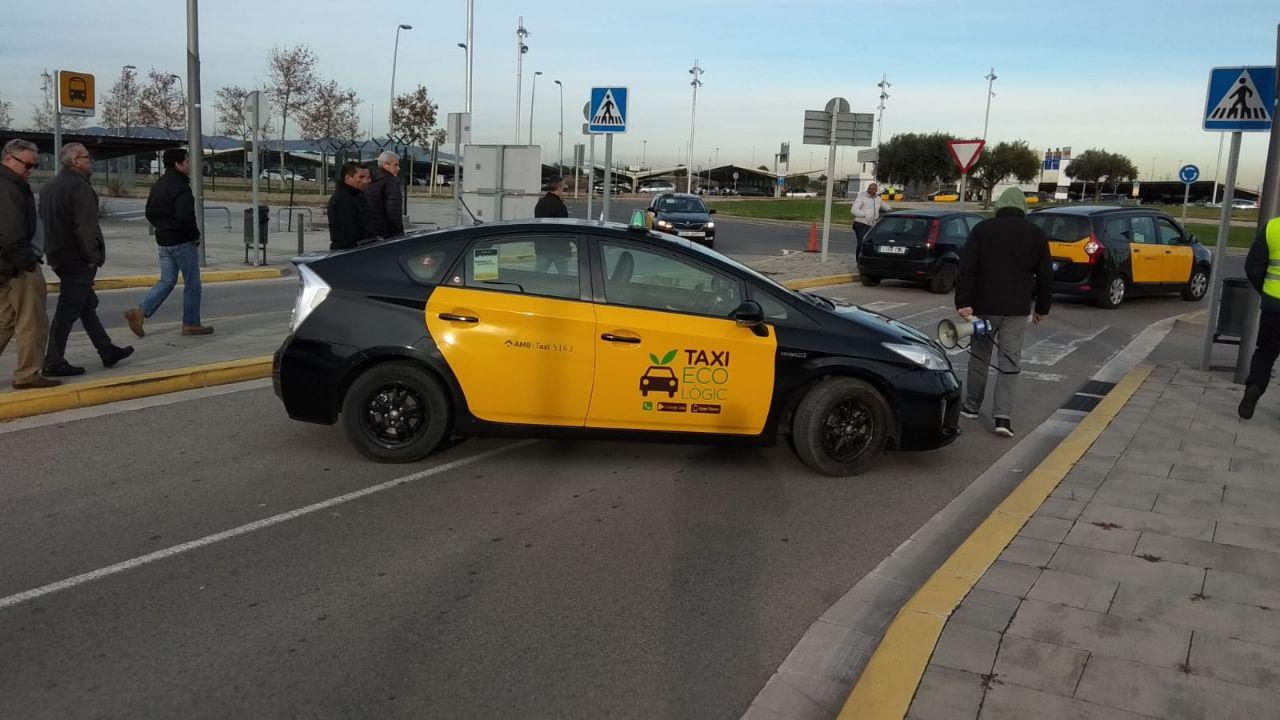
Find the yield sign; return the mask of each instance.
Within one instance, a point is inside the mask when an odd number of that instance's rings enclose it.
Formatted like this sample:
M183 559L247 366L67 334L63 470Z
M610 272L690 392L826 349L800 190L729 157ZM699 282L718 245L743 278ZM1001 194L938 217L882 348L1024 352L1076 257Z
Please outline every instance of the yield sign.
M979 157L985 145L985 140L954 140L948 142L948 151L962 174L967 174Z

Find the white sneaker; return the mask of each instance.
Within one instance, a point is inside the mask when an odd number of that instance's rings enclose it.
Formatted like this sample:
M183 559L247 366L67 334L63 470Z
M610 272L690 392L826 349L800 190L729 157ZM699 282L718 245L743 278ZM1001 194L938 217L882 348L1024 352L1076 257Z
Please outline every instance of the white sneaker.
M1010 438L1014 436L1014 435L1009 418L995 418L994 423L994 432L998 435Z
M970 419L979 419L979 414L975 411L971 411L966 408L962 406L960 412L961 416Z

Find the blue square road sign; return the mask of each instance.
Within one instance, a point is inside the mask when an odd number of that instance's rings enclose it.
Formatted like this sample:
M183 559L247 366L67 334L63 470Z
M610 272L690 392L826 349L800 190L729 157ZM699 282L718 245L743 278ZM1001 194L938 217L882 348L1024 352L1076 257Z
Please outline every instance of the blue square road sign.
M1269 131L1276 112L1276 67L1221 67L1212 69L1209 81L1203 123L1203 128L1208 131L1234 132L1239 131Z
M588 125L590 133L625 133L627 128L628 106L628 89L624 87L594 87L591 91Z

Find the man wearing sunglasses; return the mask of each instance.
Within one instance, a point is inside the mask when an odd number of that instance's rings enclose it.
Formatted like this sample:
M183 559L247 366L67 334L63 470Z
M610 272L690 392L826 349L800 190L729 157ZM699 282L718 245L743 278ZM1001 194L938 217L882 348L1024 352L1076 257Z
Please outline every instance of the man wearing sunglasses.
M34 196L28 181L38 162L37 146L27 141L15 139L5 144L0 153L0 355L16 335L18 356L12 383L15 389L44 388L60 385L60 381L46 378L41 374L49 327L46 309L46 283L40 267L42 259L36 240L38 225Z
M111 368L133 353L133 347L117 347L110 339L97 314L98 301L93 285L97 271L105 263L105 245L98 220L98 197L89 182L93 160L83 144L70 143L63 146L59 159L62 168L55 178L41 188L39 210L46 229L46 251L49 262L60 281L60 290L44 362L44 375L56 377L83 375L85 368L72 365L65 359L66 344L73 325L78 319L98 353L104 367Z

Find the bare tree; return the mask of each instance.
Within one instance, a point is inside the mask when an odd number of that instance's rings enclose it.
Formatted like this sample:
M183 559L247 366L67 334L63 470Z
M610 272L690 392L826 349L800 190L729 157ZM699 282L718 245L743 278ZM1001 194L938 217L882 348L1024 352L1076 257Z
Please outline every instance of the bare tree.
M416 145L425 149L430 148L433 139L439 131L435 128L438 112L438 105L430 100L426 86L418 85L416 89L396 97L391 114L391 135L396 139L411 146ZM414 154L410 148L409 157L410 182L412 182L414 167Z
M186 101L184 93L177 87L177 76L151 68L148 74L148 84L139 92L138 109L138 121L140 125L159 127L170 133L186 126Z
M357 112L358 97L353 89L341 89L335 81L331 80L326 83L318 83L313 90L310 100L299 116L300 135L307 140L320 141L322 155L321 160L321 171L322 191L327 189L329 145L337 147L342 141L351 141L360 134L360 124Z
M4 100L0 95L0 129L11 129L13 124L12 107L12 103Z
M40 105L33 104L33 125L35 130L43 132L53 132L55 123L57 83L55 77L47 68L41 71L41 85L42 101ZM64 129L80 129L84 127L86 120L83 116L73 115L64 115L61 123Z
M305 107L316 84L315 71L317 56L307 45L273 47L269 54L267 69L269 83L267 94L270 101L280 115L282 123L281 130L280 168L283 176L285 168L285 156L284 143L289 115L298 113Z
M137 81L137 75L134 69L127 67L122 68L121 77L115 82L104 101L102 117L104 123L108 128L123 129L126 137L131 136L133 128L138 125L140 87Z
M253 140L252 116L248 108L249 95L254 91L238 86L226 86L219 89L216 94L217 132L221 134L239 139L247 144ZM260 108L259 120L259 140L274 132L270 117L269 106ZM244 176L248 177L250 162L247 149L244 163Z

